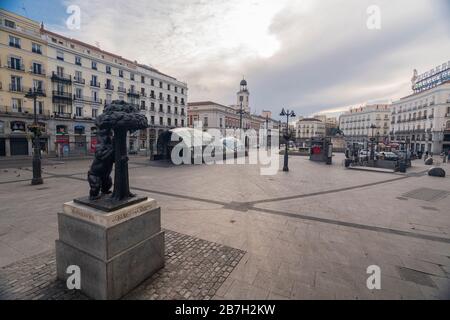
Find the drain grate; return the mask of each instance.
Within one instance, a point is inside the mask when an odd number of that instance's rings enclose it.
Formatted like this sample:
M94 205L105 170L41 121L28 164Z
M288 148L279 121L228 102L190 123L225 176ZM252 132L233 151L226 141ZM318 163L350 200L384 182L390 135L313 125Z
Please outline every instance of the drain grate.
M408 192L402 195L402 197L410 198L427 201L436 201L442 199L446 197L450 194L450 192L445 190L432 189L428 188L420 188Z

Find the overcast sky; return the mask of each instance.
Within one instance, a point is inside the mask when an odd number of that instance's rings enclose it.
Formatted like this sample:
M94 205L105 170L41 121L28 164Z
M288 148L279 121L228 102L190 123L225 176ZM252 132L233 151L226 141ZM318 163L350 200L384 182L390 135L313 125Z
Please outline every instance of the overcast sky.
M293 109L300 115L309 115L320 112L338 112L361 103L394 100L410 93L410 81L414 67L421 73L450 60L450 0L440 0L263 0L136 0L6 1L4 7L45 23L48 29L94 44L98 42L102 49L145 63L188 83L189 101L210 100L227 105L236 103L235 93L243 76L247 79L251 96L251 110L258 112L267 108L277 114L282 107ZM69 15L65 11L70 3L81 7L81 29L72 31L66 28L65 21ZM367 7L377 4L381 13L381 30L369 30L366 23L369 18Z

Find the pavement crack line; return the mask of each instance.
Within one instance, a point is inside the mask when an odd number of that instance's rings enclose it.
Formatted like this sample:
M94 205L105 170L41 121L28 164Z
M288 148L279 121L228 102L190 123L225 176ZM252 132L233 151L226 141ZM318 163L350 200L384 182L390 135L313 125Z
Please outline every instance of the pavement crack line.
M254 207L254 202L248 202L248 211L254 211L293 218L297 219L313 221L363 230L373 231L378 232L420 239L446 243L450 243L450 239L442 237L435 236L388 228L361 224L337 220L286 212L269 209ZM137 187L132 187L131 189L139 191L184 199L221 205L225 207L230 206L232 203L183 195L162 191L148 189ZM403 177L367 184L332 190L289 197L289 199L301 198L319 195L321 194L345 191L396 181L408 178L408 176L403 176ZM62 178L72 179L81 181L85 181L85 179L72 176L66 176ZM281 201L279 197L275 201ZM230 210L234 210L231 207Z

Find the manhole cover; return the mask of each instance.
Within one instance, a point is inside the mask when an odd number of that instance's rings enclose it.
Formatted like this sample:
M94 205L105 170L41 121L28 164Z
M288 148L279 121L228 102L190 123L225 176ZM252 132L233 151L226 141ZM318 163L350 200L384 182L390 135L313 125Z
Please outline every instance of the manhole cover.
M427 201L434 201L439 200L444 198L450 194L450 192L445 190L432 189L428 188L420 188L408 192L402 195L404 197L410 198Z

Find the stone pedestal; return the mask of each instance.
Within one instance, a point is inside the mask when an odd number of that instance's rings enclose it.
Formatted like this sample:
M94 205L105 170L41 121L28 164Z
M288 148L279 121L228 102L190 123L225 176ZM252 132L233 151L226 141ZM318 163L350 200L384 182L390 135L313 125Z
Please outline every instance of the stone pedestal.
M160 208L154 199L147 200L108 212L102 211L83 204L72 202L65 203L63 212L58 214L58 220L59 238L56 242L57 277L65 282L70 275L66 273L67 267L71 265L79 266L81 273L81 291L89 297L95 299L119 299L164 266L164 233L161 229L160 216Z

